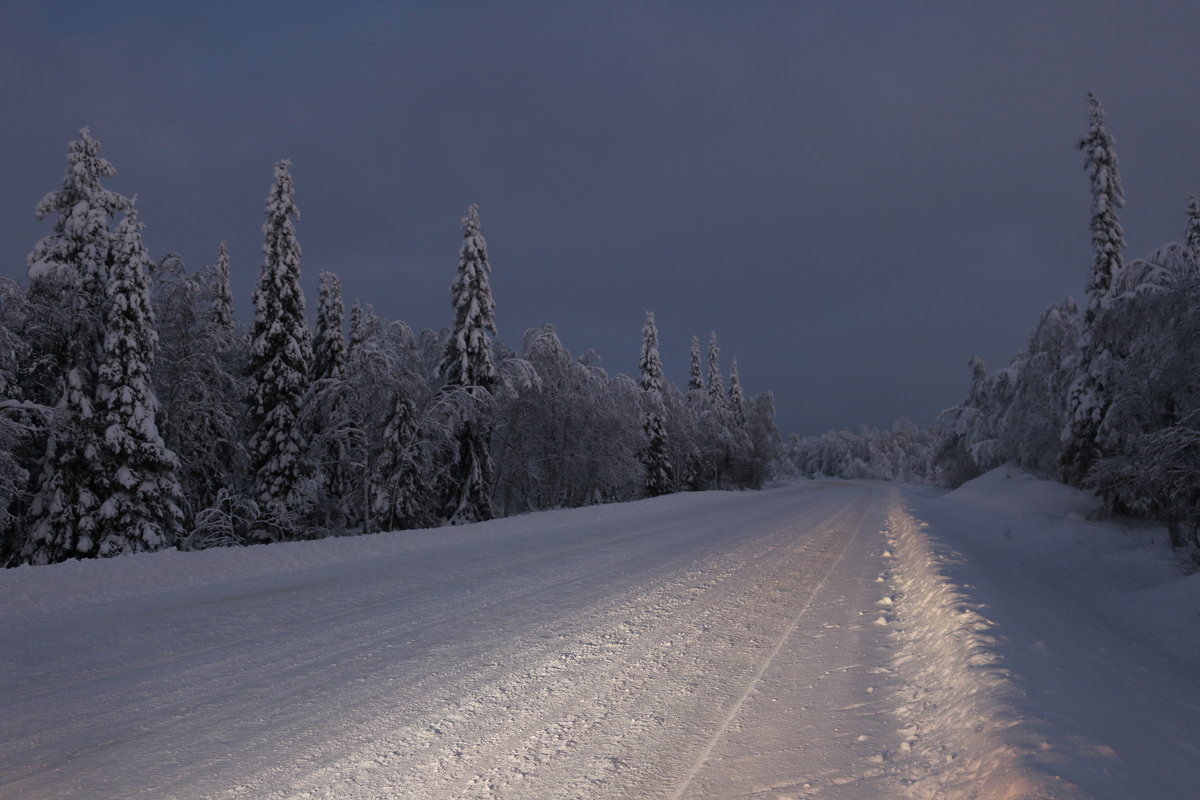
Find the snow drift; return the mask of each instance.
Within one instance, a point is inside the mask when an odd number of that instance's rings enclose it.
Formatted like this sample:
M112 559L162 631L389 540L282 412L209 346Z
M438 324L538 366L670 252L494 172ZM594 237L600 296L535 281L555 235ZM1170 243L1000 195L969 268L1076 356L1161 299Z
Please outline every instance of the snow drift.
M913 796L921 798L1192 798L1200 784L1200 702L1200 575L1191 574L1164 545L1164 529L1126 520L1091 520L1101 504L1092 495L1003 466L939 498L908 491L908 508L892 510L889 529L894 551L898 644L897 664L905 682L900 710L909 747L917 754L910 777Z

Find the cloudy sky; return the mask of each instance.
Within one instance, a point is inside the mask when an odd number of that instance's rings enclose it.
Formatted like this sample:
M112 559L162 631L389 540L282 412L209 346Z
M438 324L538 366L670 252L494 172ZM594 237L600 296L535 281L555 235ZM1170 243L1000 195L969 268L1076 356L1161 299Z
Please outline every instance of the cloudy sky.
M1074 144L1086 128L1085 92L1098 93L1117 141L1128 206L1122 217L1133 257L1182 234L1186 193L1200 191L1200 3L1022 2L334 3L6 2L0 14L0 275L23 280L26 254L51 225L33 218L36 201L61 183L66 144L87 124L120 174L108 186L138 199L152 257L178 251L193 269L213 261L220 240L229 240L242 316L259 266L263 203L277 159L293 160L310 312L319 269L338 272L348 295L418 329L450 322L449 296L466 205L478 202L490 252L501 339L517 347L525 329L552 321L573 353L595 347L613 373L635 371L644 310L656 311L668 376L685 381L689 338L716 329L726 358L736 354L749 391L775 390L781 431L807 434L906 416L923 425L965 395L970 354L999 367L1021 346L1043 307L1069 294L1081 298L1089 266L1088 185Z

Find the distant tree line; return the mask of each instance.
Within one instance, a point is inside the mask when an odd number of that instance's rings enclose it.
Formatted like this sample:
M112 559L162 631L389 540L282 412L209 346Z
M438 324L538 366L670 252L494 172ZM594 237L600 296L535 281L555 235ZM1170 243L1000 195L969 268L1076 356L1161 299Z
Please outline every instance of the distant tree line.
M725 387L715 333L709 340L707 376L701 369L699 339L693 338L687 393L664 380L653 313L646 317L639 380L607 374L593 350L573 358L549 324L527 332L518 354L497 339L487 248L474 204L463 221L459 267L451 289L453 325L420 333L378 317L369 304L353 304L346 335L345 307L338 276L322 271L314 327L306 322L290 162L277 163L266 204L261 263L249 330L235 319L228 248L221 243L215 263L192 272L176 254L152 261L143 244L135 202L103 186L115 173L86 128L70 146L63 186L39 202L36 214L54 227L29 253L27 286L0 281L0 558L6 566L178 548L195 549L464 523L533 510L628 500L682 490L761 487L778 449L772 395L745 398L734 361Z
M1111 511L1160 521L1168 527L1174 547L1200 547L1200 200L1189 194L1183 244L1168 243L1142 259L1124 261L1125 239L1117 214L1124 201L1113 137L1107 132L1101 103L1090 93L1088 134L1078 143L1091 184L1093 261L1087 288L1088 306L1082 313L1071 299L1046 309L1024 347L1006 368L989 373L981 359L971 358L971 387L964 402L942 413L931 431L921 432L901 422L893 432L840 433L790 441L784 459L786 468L801 474L927 481L955 486L1003 463L1014 462L1036 474L1095 491Z

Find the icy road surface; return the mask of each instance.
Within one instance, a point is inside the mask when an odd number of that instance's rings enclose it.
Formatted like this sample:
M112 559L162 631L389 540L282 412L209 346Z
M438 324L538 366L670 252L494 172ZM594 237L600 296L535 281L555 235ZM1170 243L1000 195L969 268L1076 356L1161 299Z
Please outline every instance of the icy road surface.
M1116 787L1110 797L1182 797L1196 774L1196 671L1173 671L1105 629L1079 641L1127 653L1119 668L1082 681L1070 673L1074 622L1057 620L1054 639L1041 631L1043 610L1074 572L1006 599L1006 582L1029 549L1005 556L1016 517L960 492L956 506L880 484L825 481L760 492L679 495L634 503L531 515L474 526L199 553L165 553L0 572L0 798L209 799L665 798L1076 798L1079 784ZM995 577L967 575L993 588L1020 639L1009 640L949 575L977 544L960 537L965 556L935 539L938 527L1001 531L986 555ZM1006 668L1005 647L1033 655L1026 672L1045 693L1033 696ZM1105 697L1132 693L1141 722L1103 714ZM1043 510L1029 538L1040 548L1059 523ZM1198 588L1195 582L1171 588L1174 607ZM1081 731L1069 712L1083 706L1092 714ZM935 522L933 529L912 515L914 506ZM1030 695L1053 713L1039 719ZM1085 585L1108 585L1093 571ZM1025 502L1006 495L1003 509Z

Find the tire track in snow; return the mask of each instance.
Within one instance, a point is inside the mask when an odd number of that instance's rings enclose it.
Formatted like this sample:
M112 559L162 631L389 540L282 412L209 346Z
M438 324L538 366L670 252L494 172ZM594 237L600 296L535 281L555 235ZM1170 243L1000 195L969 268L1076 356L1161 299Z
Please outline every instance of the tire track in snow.
M848 538L835 558L833 558L819 580L808 594L802 605L771 649L762 660L750 680L730 708L720 724L712 734L677 788L670 796L671 800L680 800L691 786L696 777L708 760L714 748L724 735L735 718L785 644L795 631L803 617L808 613L816 596L824 587L829 577L848 551L850 545L860 533L871 506L864 504L858 520L854 527L854 533Z

